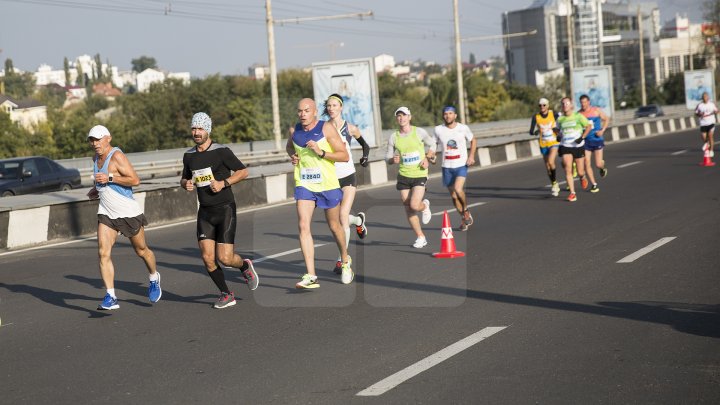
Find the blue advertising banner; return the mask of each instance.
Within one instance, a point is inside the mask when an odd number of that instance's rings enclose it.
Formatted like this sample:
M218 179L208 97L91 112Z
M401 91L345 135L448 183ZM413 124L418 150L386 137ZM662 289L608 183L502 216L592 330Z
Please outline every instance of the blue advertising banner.
M379 101L376 76L372 58L331 62L325 62L313 63L312 68L314 98L321 113L324 107L324 102L330 94L337 93L343 97L343 119L357 126L366 142L372 147L377 146L379 135L381 131ZM358 144L353 140L353 147ZM318 117L323 120L328 117Z
M693 111L702 100L703 93L707 92L711 101L716 101L716 95L714 89L714 78L712 69L704 69L700 70L685 71L684 74L685 92L686 98L686 108Z
M613 93L612 66L597 66L593 67L576 68L572 70L573 102L577 109L580 105L580 97L585 94L589 97L591 105L601 108L607 116L613 116L614 110Z

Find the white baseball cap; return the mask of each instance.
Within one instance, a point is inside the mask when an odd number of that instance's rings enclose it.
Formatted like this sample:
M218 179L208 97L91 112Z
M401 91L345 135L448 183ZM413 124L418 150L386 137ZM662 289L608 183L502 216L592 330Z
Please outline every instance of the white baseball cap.
M409 108L404 106L402 106L397 109L397 111L396 109L394 115L397 115L398 113L402 113L409 116L411 115Z
M107 136L111 136L109 131L105 126L99 125L97 125L92 128L91 129L88 134L88 138L102 139L102 138Z
M541 98L539 101L539 105L549 105L549 103L548 99L545 98Z

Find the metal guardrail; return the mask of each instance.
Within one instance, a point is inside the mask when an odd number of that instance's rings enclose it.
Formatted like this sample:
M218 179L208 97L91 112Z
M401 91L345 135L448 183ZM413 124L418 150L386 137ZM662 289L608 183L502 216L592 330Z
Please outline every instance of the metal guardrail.
M126 154L142 180L169 177L180 176L183 168L182 157L187 148L135 153ZM250 167L289 161L284 150L274 150L274 141L256 141L244 143L228 145L243 162ZM481 139L522 134L528 134L530 118L491 122L468 124L477 139ZM63 166L76 168L80 171L83 185L88 186L92 184L90 158L78 158L74 159L58 160ZM635 121L633 109L615 111L611 125L618 125ZM663 106L666 117L686 116L689 112L684 105ZM383 147L394 130L388 129L382 131L378 136L377 144L384 154ZM427 131L431 134L434 127L423 127ZM177 156L177 158L167 159L171 156Z

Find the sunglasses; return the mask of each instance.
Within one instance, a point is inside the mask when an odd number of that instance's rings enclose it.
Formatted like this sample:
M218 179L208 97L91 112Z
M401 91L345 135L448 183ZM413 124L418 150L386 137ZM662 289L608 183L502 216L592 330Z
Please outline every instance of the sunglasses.
M548 105L546 104L539 104L540 107L545 107Z

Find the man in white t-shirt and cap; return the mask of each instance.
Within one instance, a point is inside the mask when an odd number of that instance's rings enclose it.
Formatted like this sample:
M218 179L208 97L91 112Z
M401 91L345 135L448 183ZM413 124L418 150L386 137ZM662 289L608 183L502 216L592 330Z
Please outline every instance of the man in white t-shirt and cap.
M146 243L144 228L148 223L143 210L133 196L133 187L139 185L140 179L125 154L118 148L110 144L112 137L108 129L101 125L96 125L89 132L87 139L89 145L95 152L93 159L93 187L86 195L91 199L99 199L97 236L100 273L107 291L103 301L98 307L99 310L111 310L118 309L119 305L114 286L114 268L111 257L111 252L119 232L129 239L137 255L145 262L149 275L148 299L154 303L161 299L160 274L156 270L156 261L155 256Z
M461 223L459 230L466 231L473 222L473 218L468 209L466 196L464 188L469 166L474 165L477 146L476 139L468 126L462 123L457 122L457 113L455 107L446 105L443 109L443 118L444 124L436 126L434 130L434 140L443 152L442 173L443 185L448 188L455 207L461 217ZM468 142L470 151L468 155Z
M696 106L695 113L699 118L699 123L703 145L703 151L710 150L710 157L714 157L714 141L713 137L714 133L714 127L717 121L716 116L718 112L717 106L709 99L709 94L705 91L702 95L702 102Z

